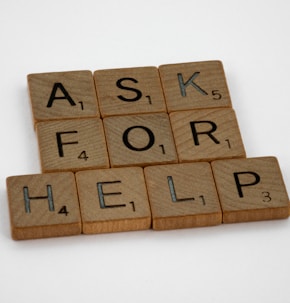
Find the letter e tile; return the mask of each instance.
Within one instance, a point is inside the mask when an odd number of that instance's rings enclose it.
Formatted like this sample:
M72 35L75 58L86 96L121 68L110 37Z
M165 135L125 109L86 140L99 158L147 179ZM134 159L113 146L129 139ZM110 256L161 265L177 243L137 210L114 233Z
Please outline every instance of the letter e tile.
M255 221L264 220L288 218L289 214L289 199L277 159L274 157L261 157L257 158L220 160L212 162L213 172L223 212L223 223L229 223Z
M76 178L80 202L81 213L83 225L83 234L92 234L113 232L126 231L149 229L151 226L151 215L144 178L143 169L139 167L133 167L129 168L118 168L94 170L82 171L76 173Z
M74 174L70 172L60 173L41 174L17 176L12 176L7 178L7 188L12 238L18 240L76 235L81 233L81 219L77 192Z
M222 215L218 197L211 169L210 164L205 162L191 163L151 166L144 169L150 205L151 205L153 225L153 229L158 230L174 229L196 227L208 226L221 224L222 220Z

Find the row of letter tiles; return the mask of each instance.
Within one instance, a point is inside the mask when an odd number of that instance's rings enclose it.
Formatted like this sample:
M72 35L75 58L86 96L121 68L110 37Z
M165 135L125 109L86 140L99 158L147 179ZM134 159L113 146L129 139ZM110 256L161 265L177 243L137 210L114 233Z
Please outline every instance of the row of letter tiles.
M174 112L169 115L165 113L159 113L108 117L103 119L95 118L61 120L37 123L36 127L38 139L42 172L77 171L87 169L93 169L113 167L143 166L162 164L191 162L230 158L240 158L246 156L235 113L231 107L224 109L210 109Z
M222 62L218 61L197 62L163 65L159 67L140 67L100 70L95 71L93 75L91 71L78 71L29 74L27 78L34 120L35 123L42 121L95 117L106 117L111 116L158 112L168 112L197 109L223 107L232 107Z
M88 170L75 173L69 172L52 173L7 177L7 186L12 236L15 240L86 234L92 234L149 229L163 230L210 226L226 223L244 222L287 218L289 214L289 200L278 163L276 157L259 157L259 158L216 160L211 163L205 162L159 165L144 167L113 168L94 170Z

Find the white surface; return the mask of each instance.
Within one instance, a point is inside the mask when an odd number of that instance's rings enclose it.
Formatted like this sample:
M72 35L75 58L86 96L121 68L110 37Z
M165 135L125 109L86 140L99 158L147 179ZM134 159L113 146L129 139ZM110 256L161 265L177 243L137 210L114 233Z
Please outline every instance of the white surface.
M26 81L27 73L87 69L94 70L104 68L131 67L217 59L223 61L234 109L235 108L248 157L273 155L278 158L288 192L290 192L290 141L289 137L290 121L289 117L290 101L289 79L290 61L290 4L289 0L198 1L172 0L120 1L115 0L93 1L63 1L59 0L39 1L14 1L2 0L0 4L0 42L1 139L0 228L0 302L43 302L224 302L290 302L289 284L290 280L290 220L225 225L214 227L161 232L146 231L86 236L80 236L18 242L11 240L9 223L5 180L7 176L40 172L37 142L33 128Z

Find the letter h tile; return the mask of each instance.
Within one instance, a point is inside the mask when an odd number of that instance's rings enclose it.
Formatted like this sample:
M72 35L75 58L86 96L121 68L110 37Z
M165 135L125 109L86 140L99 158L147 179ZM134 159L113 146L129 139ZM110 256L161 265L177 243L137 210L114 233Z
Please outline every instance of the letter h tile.
M16 240L30 239L52 237L61 236L76 235L81 233L81 221L77 191L74 174L70 172L54 173L7 177L7 187L11 226L12 238Z

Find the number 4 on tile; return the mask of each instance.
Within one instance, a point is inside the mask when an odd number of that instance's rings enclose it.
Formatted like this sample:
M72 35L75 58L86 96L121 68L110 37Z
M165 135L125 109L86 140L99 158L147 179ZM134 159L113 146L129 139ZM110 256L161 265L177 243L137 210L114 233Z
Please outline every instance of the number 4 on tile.
M89 157L88 158L87 154L85 150L83 151L79 154L78 159L79 159L87 161Z
M64 206L62 206L58 213L59 214L63 214L67 216L69 212L68 213L67 208L64 204Z

